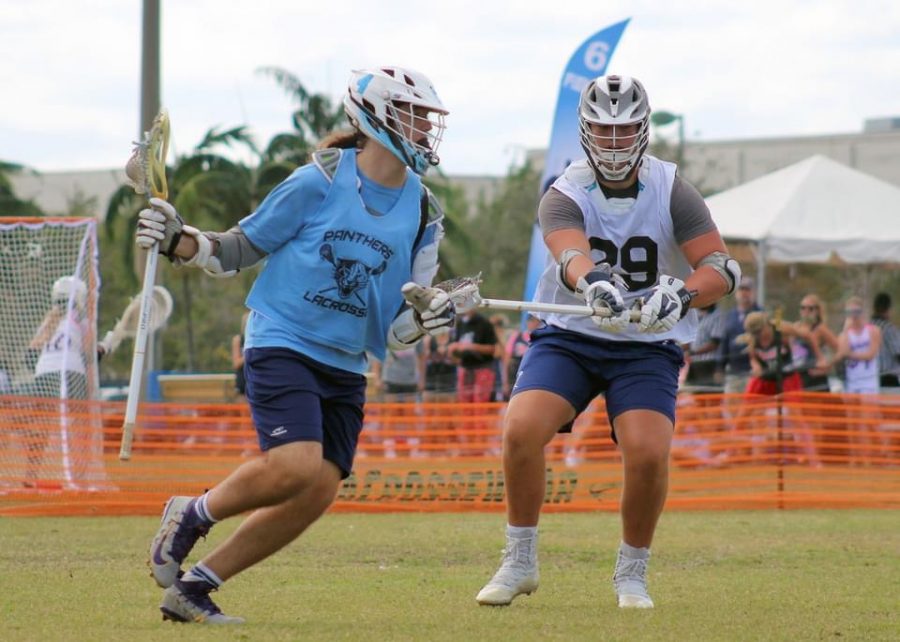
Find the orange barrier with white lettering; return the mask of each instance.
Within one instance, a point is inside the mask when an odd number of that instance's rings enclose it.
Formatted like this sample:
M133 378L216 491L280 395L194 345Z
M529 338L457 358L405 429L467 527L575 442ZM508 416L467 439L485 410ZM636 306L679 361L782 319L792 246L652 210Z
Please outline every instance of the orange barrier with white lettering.
M701 509L829 507L900 508L900 397L793 393L781 397L681 394L678 401L678 418L672 446L671 481L667 509ZM131 462L120 462L117 457L124 404L115 402L53 401L0 396L0 515L156 515L170 494L197 494L217 483L244 460L259 455L249 410L243 405L144 404L140 409ZM342 486L334 509L344 511L502 511L504 504L504 483L500 455L504 404L415 403L411 404L369 403L353 475ZM547 448L546 511L618 510L621 487L621 463L611 438L603 401L599 400L576 421L573 434L557 436ZM102 455L86 457L78 453L93 452L102 433Z

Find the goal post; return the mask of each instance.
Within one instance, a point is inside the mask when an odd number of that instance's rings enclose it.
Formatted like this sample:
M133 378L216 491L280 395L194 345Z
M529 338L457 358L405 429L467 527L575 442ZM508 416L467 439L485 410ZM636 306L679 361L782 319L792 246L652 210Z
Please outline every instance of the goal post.
M96 357L98 298L100 284L97 221L91 218L41 217L0 217L0 426L0 488L87 489L104 486L103 431L98 404L99 381Z

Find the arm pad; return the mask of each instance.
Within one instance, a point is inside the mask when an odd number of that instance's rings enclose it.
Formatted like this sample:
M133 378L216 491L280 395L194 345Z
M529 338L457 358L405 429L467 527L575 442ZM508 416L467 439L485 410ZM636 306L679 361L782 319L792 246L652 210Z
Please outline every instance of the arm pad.
M697 268L707 265L713 268L725 281L728 286L726 294L731 294L740 282L742 274L740 264L729 255L723 252L713 252L702 259L697 263Z
M188 260L176 264L192 267L197 267L202 269L209 275L214 277L225 278L233 276L237 274L238 270L224 270L219 260L214 254L213 242L206 233L201 232L197 229L187 225L182 228L182 234L193 237L196 241L198 245L198 250L196 254Z
M566 282L565 277L569 263L577 256L587 256L582 250L575 248L567 248L560 253L558 262L556 274L559 285L569 292L575 293L576 289L573 288Z

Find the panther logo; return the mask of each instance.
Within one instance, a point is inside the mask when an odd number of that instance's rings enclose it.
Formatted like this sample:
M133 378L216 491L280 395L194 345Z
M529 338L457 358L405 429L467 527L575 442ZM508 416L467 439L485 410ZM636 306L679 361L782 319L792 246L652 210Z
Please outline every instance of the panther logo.
M376 267L371 267L358 260L335 257L331 244L326 243L321 246L319 251L321 258L329 262L333 267L333 276L337 285L322 291L323 293L336 290L341 299L347 299L352 296L356 297L361 304L365 305L365 300L360 296L359 292L367 287L370 277L380 275L387 268L387 261L383 261Z

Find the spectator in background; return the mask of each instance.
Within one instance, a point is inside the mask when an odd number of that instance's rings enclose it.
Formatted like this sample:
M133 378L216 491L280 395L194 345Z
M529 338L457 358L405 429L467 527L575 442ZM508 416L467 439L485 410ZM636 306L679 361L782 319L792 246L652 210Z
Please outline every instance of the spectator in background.
M718 331L713 337L719 341L719 353L717 378L724 378L724 393L742 393L746 390L750 375L750 361L744 346L737 339L745 333L744 322L749 313L760 310L755 299L755 283L751 277L743 276L735 295L736 306L725 314Z
M385 425L384 428L404 431L406 434L398 440L389 436L383 439L385 457L392 458L396 456L396 446L398 442L407 444L404 454L418 456L421 438L413 433L421 432L421 423L417 420L418 410L413 404L420 399L425 387L425 350L421 341L413 346L402 350L388 349L383 363L377 360L372 362L372 375L378 400L388 403L405 404L389 412L395 417L404 419L399 423Z
M820 298L816 294L810 293L802 298L800 305L800 320L796 325L808 332L808 336L797 336L792 339L792 352L795 366L799 371L804 389L816 392L828 392L831 387L829 382L830 360L826 352L836 353L838 348L838 339L827 326L825 308Z
M834 360L845 360L844 384L846 393L857 394L880 394L879 357L882 341L882 335L879 327L867 321L864 314L863 301L860 297L854 296L847 300L844 307L845 321L843 329L839 337L839 347ZM886 433L882 430L880 439L875 436L875 428L879 421L877 409L871 416L869 410L863 407L863 401L858 400L855 405L851 400L848 404L848 417L853 418L847 423L850 443L851 465L865 465L873 459L882 456Z
M493 401L505 401L507 397L504 391L503 384L505 377L503 369L504 350L509 333L507 327L507 318L501 314L495 314L490 317L490 321L494 327L497 340L495 348L493 366L494 364L495 377L494 390L492 398Z
M541 322L537 316L529 315L526 320L525 329L515 329L509 336L505 343L502 360L501 372L503 377L502 384L504 399L508 399L516 379L521 362L529 346L531 333L540 326Z
M715 374L718 367L718 361L721 331L722 316L715 302L706 307L699 309L699 320L697 332L695 339L686 351L686 355L689 365L686 383L697 386L710 386L715 384Z
M372 369L376 390L385 402L402 403L415 402L425 389L425 349L421 341L412 347L401 350L388 349L383 363L377 360L373 362Z
M881 332L877 325L867 322L864 316L863 303L861 297L853 296L845 304L845 320L844 327L838 339L839 347L834 361L845 360L845 391L849 393L878 394L880 387L878 362L882 339Z
M746 392L750 394L770 396L802 390L803 385L800 375L793 367L793 359L791 349L791 342L798 337L809 338L808 332L801 326L788 322L781 322L777 328L767 313L758 311L748 314L745 320L745 334L739 338L740 342L746 344L751 367L751 373ZM815 446L814 440L808 428L788 431L784 434L795 440L800 447L805 457L805 462L818 467L820 462ZM754 461L758 461L763 437L756 435L750 438L754 445L752 449ZM741 407L741 412L744 416L754 410L752 403L749 402Z
M459 451L452 436L456 434L455 410L450 406L434 406L430 404L448 404L456 401L456 387L457 369L456 360L450 355L448 350L452 337L452 332L444 332L427 337L422 342L425 347L425 386L423 397L425 403L424 412L431 417L425 427L423 441L425 451L430 455L444 454L450 456L458 455Z
M242 402L245 400L246 382L244 372L244 337L249 316L249 311L243 314L241 319L240 332L232 337L231 348L231 359L235 377L235 391L238 396L236 401Z
M495 384L495 355L497 339L494 327L488 319L473 310L469 310L458 317L453 341L448 347L448 352L458 362L457 375L457 401L465 404L488 402L492 400ZM464 424L458 432L458 441L465 445L459 455L482 455L485 451L492 450L499 452L499 443L493 446L491 442L499 442L500 435L489 434L488 426L482 422ZM476 409L468 408L462 412L470 415L480 413Z
M457 370L456 361L449 353L448 349L452 336L451 331L427 337L423 342L425 349L425 376L424 399L428 402L450 402L455 400Z
M746 333L740 337L740 343L746 343L751 372L746 390L748 394L771 395L802 390L802 381L799 375L792 367L791 339L799 335L792 323L782 322L780 329L780 342L776 342L776 328L766 312L755 311L747 315L744 325ZM781 389L777 390L777 380L780 374L782 381Z
M491 322L473 309L461 314L458 318L453 341L448 347L449 354L457 360L457 401L465 403L489 402L494 389L495 377L494 365L496 345L498 341L495 329Z
M880 381L880 388L900 388L900 329L892 323L890 318L892 302L890 296L882 291L875 296L873 304L872 324L878 327L881 332L882 338L881 348L879 352L878 366Z

